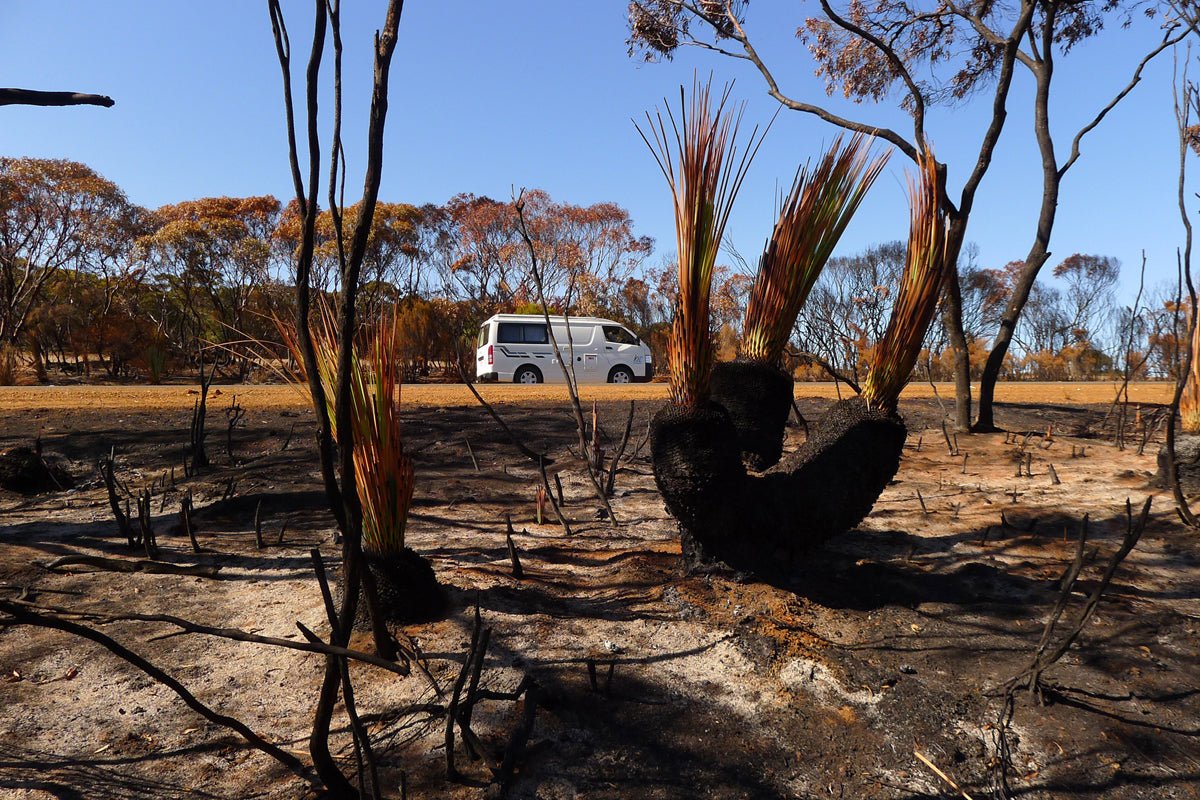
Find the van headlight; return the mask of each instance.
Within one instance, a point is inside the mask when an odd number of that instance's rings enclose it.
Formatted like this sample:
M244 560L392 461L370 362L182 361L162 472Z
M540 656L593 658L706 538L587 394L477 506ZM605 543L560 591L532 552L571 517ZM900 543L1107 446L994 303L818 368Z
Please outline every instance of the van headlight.
M652 363L652 357L649 353L645 355L644 359L645 363Z

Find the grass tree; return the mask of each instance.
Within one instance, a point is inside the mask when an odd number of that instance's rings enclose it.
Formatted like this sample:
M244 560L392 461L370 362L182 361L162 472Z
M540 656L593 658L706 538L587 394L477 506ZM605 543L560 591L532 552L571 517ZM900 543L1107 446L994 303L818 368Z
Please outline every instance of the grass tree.
M353 350L350 389L355 487L362 514L362 549L367 556L398 557L405 551L405 530L413 492L414 470L411 458L405 453L400 416L400 405L402 358L397 342L398 332L397 316L395 311L381 315L356 336ZM323 387L326 412L333 418L339 348L336 316L328 304L322 303L310 328L315 352L318 378ZM297 335L293 327L281 323L280 330L293 358L300 367L295 381L306 390L309 384ZM332 432L337 436L336 421Z
M681 413L678 406L668 405L655 419L652 444L656 479L669 509L679 521L685 562L692 569L720 562L767 577L786 577L786 568L806 549L857 525L869 511L898 468L907 431L895 405L919 352L947 270L946 223L935 160L922 160L922 170L910 189L912 226L906 264L896 305L864 395L837 402L810 425L810 435L802 446L759 474L747 473L737 429L725 405L747 406L761 388L750 381L730 381L713 393L713 404ZM879 167L866 161L843 209L848 209ZM761 329L754 345L761 356L770 357L771 334ZM782 291L762 292L779 308L794 301ZM768 434L781 441L786 414ZM791 285L801 291L805 280L796 278ZM790 379L783 396L790 400ZM826 241L814 234L811 241Z
M655 476L667 506L679 522L685 558L702 558L712 545L705 540L710 531L733 525L736 504L728 501L737 496L743 477L739 460L727 457L737 451L736 432L724 408L709 401L714 350L710 311L711 285L723 233L732 205L762 138L755 127L743 149L736 144L744 107L730 105L730 86L714 97L710 85L694 81L689 99L681 87L678 116L669 108L652 116L647 113L648 133L639 128L671 190L675 217L678 260L678 295L666 354L671 400L652 419L651 442Z

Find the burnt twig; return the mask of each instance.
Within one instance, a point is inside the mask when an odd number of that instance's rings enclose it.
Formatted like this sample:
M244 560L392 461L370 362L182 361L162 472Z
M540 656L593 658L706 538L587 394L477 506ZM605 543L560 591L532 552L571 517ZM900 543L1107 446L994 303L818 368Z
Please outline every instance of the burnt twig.
M629 411L621 440L609 466L605 488L606 495L611 497L614 493L616 476L621 461L629 441L635 409L635 401L630 399Z
M506 514L506 540L507 548L511 564L511 573L514 578L518 580L523 579L524 575L523 570L515 544L513 537L514 530L513 529L510 516Z
M200 553L201 549L198 542L192 517L193 505L191 490L180 500L180 520L183 530L189 538L194 553Z
M549 483L545 467L545 463L539 460L539 466L544 490L559 521L567 535L571 534L570 526L557 501L550 491Z
M1054 646L1050 646L1056 626L1062 615L1083 567L1087 522L1085 517L1075 558L1064 575L1060 597L1048 620L1030 665L1007 683L1010 687L1022 685L1034 694L1042 691L1042 674L1065 655L1086 626L1097 608L1117 569L1140 539L1148 520L1153 498L1148 496L1135 522L1131 503L1127 500L1126 506L1127 526L1120 546L1106 564L1104 571L1067 634Z
M110 450L109 454L100 460L99 465L102 478L106 488L111 511L122 535L126 537L128 544L131 548L135 546L137 540L130 524L128 514L122 510L117 491L117 481L114 469L114 462L115 450Z
M553 463L553 459L548 456L534 452L521 441L503 419L487 401L481 395L460 365L458 369L459 377L468 388L476 399L480 403L502 430L516 448L527 458L535 462L543 460L547 463Z

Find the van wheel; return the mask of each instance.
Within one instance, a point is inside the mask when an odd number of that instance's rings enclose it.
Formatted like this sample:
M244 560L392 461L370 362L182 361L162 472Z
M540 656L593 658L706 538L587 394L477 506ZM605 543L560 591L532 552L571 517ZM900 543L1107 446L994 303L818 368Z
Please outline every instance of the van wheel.
M534 366L526 365L519 368L514 374L514 383L523 384L537 384L543 382L543 377L539 370Z
M624 384L632 383L634 378L632 371L628 368L623 366L617 366L610 372L609 379L609 383Z

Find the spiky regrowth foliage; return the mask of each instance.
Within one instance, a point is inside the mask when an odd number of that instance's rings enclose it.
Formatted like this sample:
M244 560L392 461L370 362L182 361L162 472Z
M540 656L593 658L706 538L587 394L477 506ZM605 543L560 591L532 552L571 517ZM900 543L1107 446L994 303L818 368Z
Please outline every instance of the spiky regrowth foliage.
M1189 313L1188 328L1190 332L1190 366L1183 392L1180 397L1179 411L1181 429L1187 434L1200 434L1200 330L1196 330L1200 317L1191 320L1192 314Z
M906 262L890 320L883 336L874 350L870 370L864 385L862 395L868 406L890 412L895 410L901 392L911 373L939 300L948 254L948 232L946 211L939 201L940 194L936 163L931 151L927 150L920 162L918 179L909 178L910 212L910 231Z
M678 120L668 105L665 120L661 111L647 116L649 135L637 126L672 190L677 238L678 268L678 299L667 350L668 368L672 401L679 406L697 407L706 403L713 360L713 347L709 309L712 276L727 219L747 169L762 140L756 126L745 149L739 150L736 141L745 104L727 110L731 88L728 83L715 103L709 82L702 85L694 78L690 101L681 86Z
M354 448L353 457L356 491L362 510L364 551L379 555L398 555L404 548L406 523L413 493L414 471L412 461L404 452L399 409L402 369L395 314L381 317L368 333L361 335L355 343L352 356L351 381L351 417L354 427ZM334 404L338 357L338 327L335 315L327 304L322 303L312 324L312 333L320 381L324 385L329 419L335 421ZM292 377L301 390L307 390L307 376L303 374L303 361L294 329L279 322L279 331L301 370Z
M774 364L779 363L799 312L844 230L887 161L889 152L870 158L872 139L855 133L843 149L840 135L813 171L807 164L799 170L790 191L784 200L777 220L760 259L758 272L749 297L745 318L741 355L746 358Z

